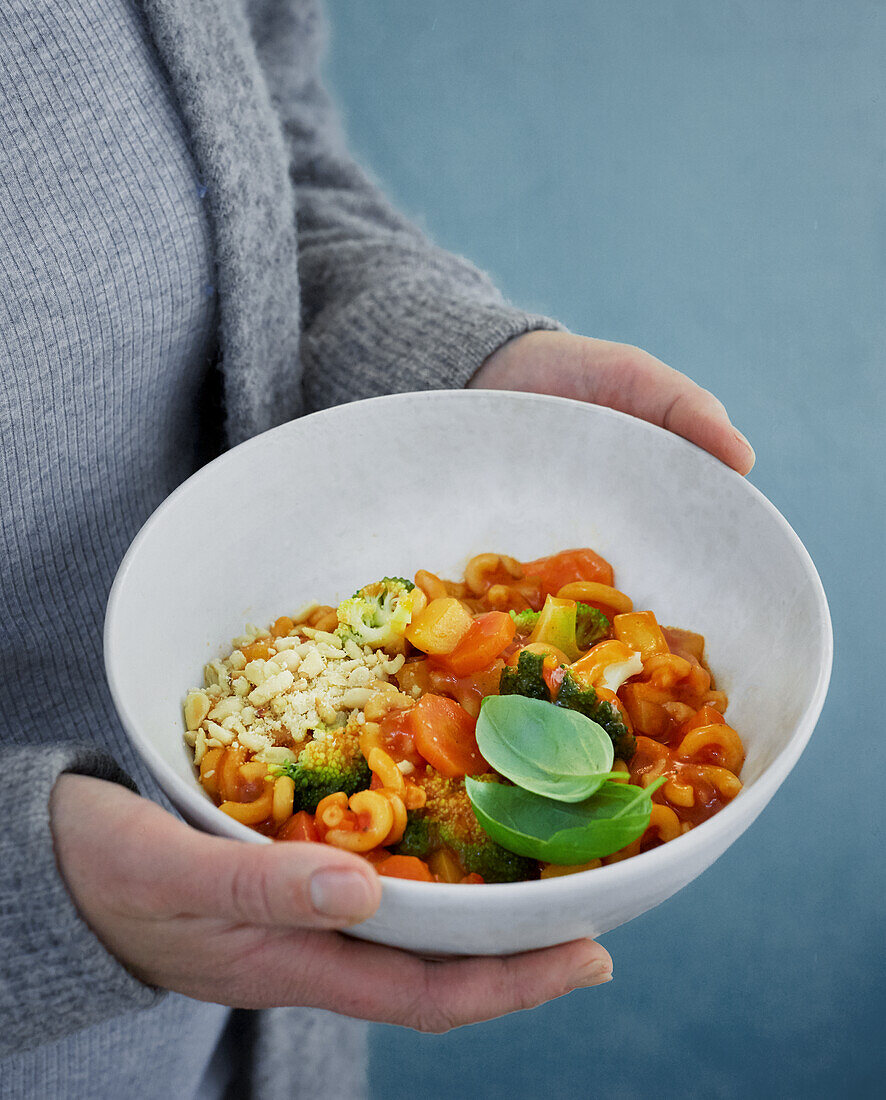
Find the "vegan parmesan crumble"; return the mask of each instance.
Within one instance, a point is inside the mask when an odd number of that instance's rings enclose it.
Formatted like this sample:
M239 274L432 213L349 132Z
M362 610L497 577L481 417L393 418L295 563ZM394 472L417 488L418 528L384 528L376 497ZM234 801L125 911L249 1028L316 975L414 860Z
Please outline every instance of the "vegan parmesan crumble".
M393 655L300 623L286 635L275 637L267 631L247 625L247 633L234 639L232 652L226 658L211 660L204 668L205 687L189 690L184 704L185 742L193 749L195 765L199 766L207 750L238 745L255 753L256 760L273 766L295 761L303 746L312 739L320 740L352 721L362 725L364 705L380 691L394 700L401 695L390 679L404 664L403 654ZM242 650L258 640L267 644L268 658L248 661Z

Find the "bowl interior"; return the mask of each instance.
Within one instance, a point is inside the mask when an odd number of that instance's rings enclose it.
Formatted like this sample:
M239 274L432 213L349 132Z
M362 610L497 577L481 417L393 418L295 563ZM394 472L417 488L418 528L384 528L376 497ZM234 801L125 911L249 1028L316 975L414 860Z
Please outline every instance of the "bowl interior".
M746 742L745 790L724 815L746 798L778 759L779 783L799 755L822 704L830 668L830 627L824 595L809 557L784 519L749 483L685 441L621 414L569 401L532 395L458 391L399 395L341 406L283 426L224 454L181 486L148 521L125 558L112 592L106 625L106 664L116 704L129 732L171 798L191 820L215 831L256 839L255 834L217 812L197 785L182 738L181 702L188 688L202 685L202 667L250 622L262 625L313 600L332 604L383 574L411 576L421 567L452 578L476 552L494 550L525 559L589 544L614 564L616 584L663 623L703 632L717 683L730 695L729 719Z

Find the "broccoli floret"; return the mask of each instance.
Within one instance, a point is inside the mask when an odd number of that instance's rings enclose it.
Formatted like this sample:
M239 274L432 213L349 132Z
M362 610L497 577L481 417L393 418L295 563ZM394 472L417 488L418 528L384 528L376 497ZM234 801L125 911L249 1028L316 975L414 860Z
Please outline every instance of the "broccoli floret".
M393 586L401 586L406 592L410 592L414 590L416 586L413 582L405 578L399 577L384 577L381 582L375 582L378 584ZM367 588L374 588L376 585L369 585L359 590L353 595L358 596L365 593Z
M509 613L515 624L518 633L524 635L530 634L537 624L540 614L540 612L528 609L518 612L512 609Z
M522 881L539 877L539 869L537 861L509 851L487 836L483 843L469 846L451 843L466 871L480 875L486 883ZM445 833L441 833L441 837L445 838Z
M610 630L610 623L606 616L593 606L577 601L574 639L577 650L587 650L598 641L607 636ZM530 635L537 625L542 612L527 609L519 612L511 609L510 614L515 624L518 633L522 635Z
M402 578L385 577L380 581L363 587L352 597L342 602L337 609L339 626L336 632L343 640L352 639L360 646L368 645L375 649L402 647L406 629L411 622L413 611L424 595L411 582Z
M489 837L477 820L462 780L447 779L435 774L426 779L423 784L427 798L425 806L409 814L406 830L395 851L399 854L415 856L424 859L441 848L449 848L453 850L467 873L480 874L486 882L510 882L539 877L537 861L511 853Z
M520 652L516 668L508 666L502 668L499 685L499 695L515 694L550 702L551 694L543 675L544 655L525 651Z
M636 741L625 725L617 708L607 701L598 698L596 691L591 687L585 687L576 680L571 671L567 670L565 674L555 701L556 705L571 709L586 716L601 726L612 740L615 756L627 762L631 760L636 749Z
M396 854L415 857L423 859L427 857L432 850L432 840L429 820L413 811L407 814L407 824L402 837L395 849Z
M599 724L606 732L612 741L616 757L629 762L636 749L635 739L625 725L617 708L607 701L599 699L595 690L580 683L570 670L566 669L555 701L556 705L577 711ZM500 695L517 694L548 702L552 702L551 693L543 676L544 656L523 651L519 655L517 668L505 667L501 672L499 690Z
M296 761L277 766L272 770L275 775L289 775L295 783L294 809L314 812L320 800L329 795L341 791L349 796L370 786L372 774L360 749L356 734L348 728L335 732L334 737L309 742L301 752Z
M532 642L546 643L563 653L570 662L577 660L583 651L588 649L598 640L609 633L609 623L606 617L594 607L571 599L562 599L548 595L540 612L525 611L520 613L510 612L519 632L529 634Z
M575 640L578 650L587 650L610 632L610 623L606 616L596 608L577 601L576 610Z

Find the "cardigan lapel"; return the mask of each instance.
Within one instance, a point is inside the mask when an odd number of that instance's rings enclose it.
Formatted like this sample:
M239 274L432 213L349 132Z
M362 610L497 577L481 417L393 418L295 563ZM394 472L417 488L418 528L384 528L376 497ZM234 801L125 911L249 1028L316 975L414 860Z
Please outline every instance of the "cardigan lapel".
M220 323L220 358L224 378L228 441L231 445L300 413L299 300L295 198L282 131L259 65L247 21L240 0L141 0L151 33L174 90L190 139L190 145L206 195L214 239Z

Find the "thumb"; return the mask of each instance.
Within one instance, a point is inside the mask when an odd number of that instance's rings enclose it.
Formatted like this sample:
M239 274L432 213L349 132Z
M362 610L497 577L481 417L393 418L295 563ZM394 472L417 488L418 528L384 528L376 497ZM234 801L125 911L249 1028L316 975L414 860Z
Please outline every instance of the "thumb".
M101 925L103 911L144 919L166 919L184 915L216 918L242 924L323 929L346 927L373 914L381 899L381 884L372 866L357 856L324 844L289 842L258 844L209 836L181 822L160 807L118 785L90 777L65 775L56 783L51 802L52 829L61 872L82 912L95 925Z
M178 892L194 914L268 927L327 929L342 928L372 916L381 900L381 883L372 866L357 856L321 843L283 842L261 845L206 836L190 830L195 836L184 838L179 855Z

